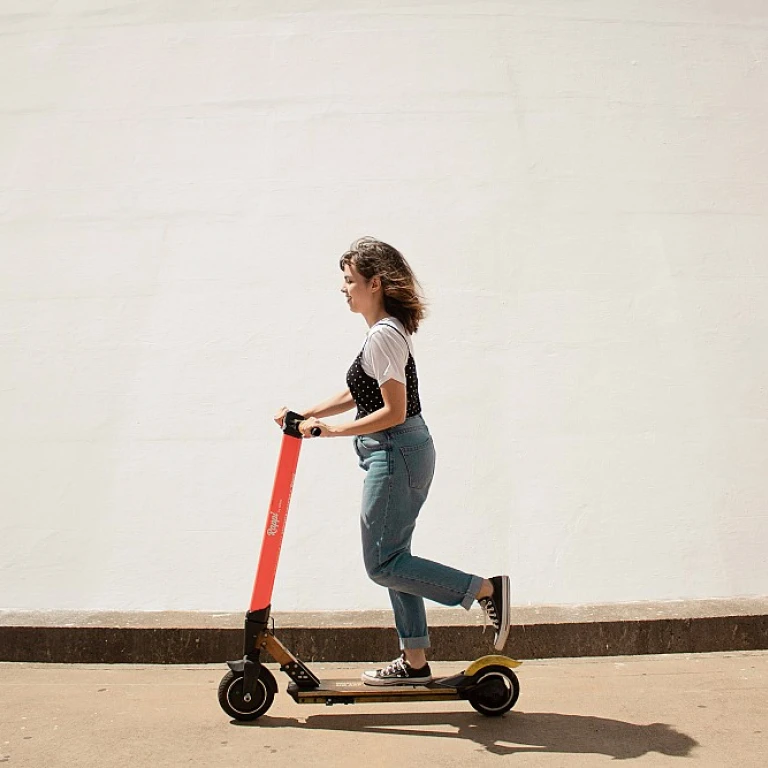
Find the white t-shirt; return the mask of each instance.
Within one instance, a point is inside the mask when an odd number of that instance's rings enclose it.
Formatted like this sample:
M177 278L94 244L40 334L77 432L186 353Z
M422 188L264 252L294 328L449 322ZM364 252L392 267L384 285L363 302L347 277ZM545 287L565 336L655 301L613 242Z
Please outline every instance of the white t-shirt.
M363 371L369 376L377 380L379 387L390 379L395 379L405 385L407 380L405 370L409 355L413 353L411 338L400 321L393 317L387 317L377 323L369 329L361 360Z

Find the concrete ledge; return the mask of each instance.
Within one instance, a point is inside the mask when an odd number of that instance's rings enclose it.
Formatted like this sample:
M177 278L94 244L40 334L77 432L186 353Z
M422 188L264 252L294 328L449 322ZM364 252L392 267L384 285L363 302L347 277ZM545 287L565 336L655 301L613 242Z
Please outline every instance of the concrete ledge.
M519 659L757 650L768 650L768 597L732 600L683 601L613 605L516 607L506 653ZM20 662L197 664L216 663L242 656L243 613L155 612L22 612L0 611L0 661ZM305 661L366 661L388 659L397 653L396 639L389 610L334 613L276 613L274 617L280 640ZM474 658L491 651L492 630L483 633L481 612L439 609L429 612L433 659L447 661Z

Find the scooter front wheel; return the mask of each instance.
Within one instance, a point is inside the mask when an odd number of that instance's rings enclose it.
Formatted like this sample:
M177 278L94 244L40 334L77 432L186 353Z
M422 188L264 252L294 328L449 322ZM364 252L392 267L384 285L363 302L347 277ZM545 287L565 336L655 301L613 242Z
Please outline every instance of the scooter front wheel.
M520 691L519 682L514 672L507 668L493 666L481 671L467 696L469 702L474 709L484 715L490 717L503 715L513 707L517 701Z
M222 678L218 690L218 699L221 707L229 715L238 721L253 721L265 713L273 703L276 686L276 682L272 674L263 665L259 671L254 691L249 695L244 692L243 674L230 671Z

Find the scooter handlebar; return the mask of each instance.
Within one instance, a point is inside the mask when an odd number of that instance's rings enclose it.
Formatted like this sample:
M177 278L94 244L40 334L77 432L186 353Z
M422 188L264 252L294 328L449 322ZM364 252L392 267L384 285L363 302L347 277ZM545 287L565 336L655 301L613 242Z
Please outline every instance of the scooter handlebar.
M306 417L295 412L288 411L285 416L283 422L283 432L293 437L302 438L303 436L299 429L300 423L306 420ZM310 430L310 434L315 437L321 436L322 432L321 428L314 427Z

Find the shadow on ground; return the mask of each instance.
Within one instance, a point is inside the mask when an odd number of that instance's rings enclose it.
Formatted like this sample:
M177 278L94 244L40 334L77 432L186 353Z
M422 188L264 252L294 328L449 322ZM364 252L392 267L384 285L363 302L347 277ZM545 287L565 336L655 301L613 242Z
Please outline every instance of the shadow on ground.
M470 713L370 714L334 714L312 715L305 719L263 717L252 723L232 721L234 725L264 728L291 728L407 735L424 737L472 740L492 754L507 755L528 752L563 754L597 754L619 759L632 759L654 752L669 756L686 757L699 743L665 723L642 725L593 716L518 711L501 718L486 718Z

